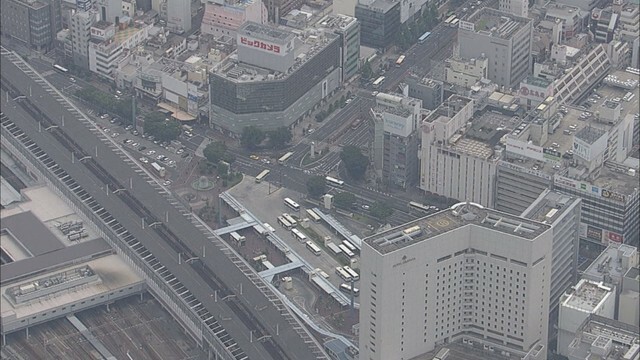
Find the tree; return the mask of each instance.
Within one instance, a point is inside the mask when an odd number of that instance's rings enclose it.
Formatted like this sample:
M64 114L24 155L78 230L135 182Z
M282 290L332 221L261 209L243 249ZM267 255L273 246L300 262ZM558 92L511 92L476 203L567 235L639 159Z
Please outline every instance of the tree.
M356 201L356 197L353 193L345 192L341 192L337 194L335 194L333 199L335 204L335 206L342 208L347 209L351 208Z
M363 155L361 151L358 147L351 145L344 147L340 155L341 160L343 161L349 175L353 178L357 180L361 180L364 176L366 172L369 162L367 157Z
M229 171L229 167L226 162L222 161L220 161L217 163L217 167L218 173L221 177L226 178L228 175Z
M174 140L180 135L181 131L181 126L179 122L175 120L165 120L164 115L157 113L149 113L145 118L144 129L145 133L151 134L156 138L161 141L169 141Z
M370 64L368 60L366 60L361 69L361 77L366 80L370 79L373 75L373 71Z
M387 203L379 201L377 201L371 206L370 210L370 214L374 217L384 221L385 220L390 216L393 214L393 208L389 207Z
M198 164L198 170L201 175L209 175L213 173L215 167L214 163L211 162L205 159L202 159Z
M261 144L265 137L265 135L263 131L257 127L253 125L244 128L241 135L241 143L246 147L251 150L255 149Z
M211 142L207 145L203 151L204 157L209 161L213 163L218 163L224 156L226 152L226 148L225 144L219 141Z
M315 198L319 197L324 194L325 194L326 190L326 185L325 178L321 176L315 176L306 181L307 190L310 196Z
M273 131L269 133L269 144L272 148L276 149L280 149L285 147L287 143L289 143L292 139L292 134L288 127L282 126Z

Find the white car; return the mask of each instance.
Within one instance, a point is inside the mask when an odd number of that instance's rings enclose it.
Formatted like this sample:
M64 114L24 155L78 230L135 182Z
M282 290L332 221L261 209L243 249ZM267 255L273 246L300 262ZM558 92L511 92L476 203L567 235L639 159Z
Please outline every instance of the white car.
M145 157L141 157L139 160L143 163L149 163L149 160Z
M119 136L120 134L116 132L115 132L110 135L114 138Z
M146 154L150 156L155 154L157 152L154 150L150 150L147 152L148 153Z
M133 147L138 147L139 145L139 143L135 142L130 145Z
M370 208L370 206L365 204L366 205L363 205L361 206L363 210L369 210Z
M168 186L172 184L171 180L167 180L163 182L164 187L165 186Z

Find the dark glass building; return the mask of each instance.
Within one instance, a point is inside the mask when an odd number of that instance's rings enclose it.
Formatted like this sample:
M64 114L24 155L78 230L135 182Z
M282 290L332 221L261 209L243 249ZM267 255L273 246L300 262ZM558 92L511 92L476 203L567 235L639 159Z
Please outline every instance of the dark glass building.
M358 3L355 8L355 17L361 22L361 44L373 48L385 49L391 46L395 40L401 24L400 19L400 2L389 0L377 0L370 4L366 4Z

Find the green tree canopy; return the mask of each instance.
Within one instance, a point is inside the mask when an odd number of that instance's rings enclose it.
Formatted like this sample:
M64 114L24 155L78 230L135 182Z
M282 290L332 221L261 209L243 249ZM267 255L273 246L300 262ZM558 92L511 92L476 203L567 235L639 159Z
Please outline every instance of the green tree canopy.
M265 135L263 131L257 127L253 125L244 128L241 135L241 143L247 148L251 150L255 149L265 140Z
M344 164L348 172L351 177L357 180L363 179L367 169L369 162L367 157L363 155L360 149L355 146L350 145L344 147L340 155L340 157Z
M366 80L370 79L373 75L373 71L370 64L368 60L366 60L361 69L361 77Z
M103 92L92 86L91 86L75 91L75 95L95 107L99 112L108 112L117 116L125 123L132 123L131 117L132 113L131 109L132 105L131 99L125 99L119 100L110 94Z
M269 132L269 146L275 149L279 149L283 148L291 141L293 137L291 132L288 127L282 126L273 131Z
M356 197L353 193L345 192L341 192L337 194L333 198L335 206L342 208L347 209L351 208L356 201Z
M157 112L153 112L146 115L145 118L144 129L145 133L153 135L156 138L161 141L169 141L177 139L181 132L181 127L179 122L175 120L166 120L164 114Z
M211 142L207 145L203 151L204 157L209 161L213 163L217 163L222 160L226 152L226 147L223 142L215 141L216 142Z
M383 202L377 201L372 205L370 209L370 213L372 216L381 220L385 220L390 216L393 214L393 208L391 208L388 204Z
M314 176L307 180L306 184L308 193L312 197L316 198L321 196L325 194L326 190L326 185L325 178L321 176Z

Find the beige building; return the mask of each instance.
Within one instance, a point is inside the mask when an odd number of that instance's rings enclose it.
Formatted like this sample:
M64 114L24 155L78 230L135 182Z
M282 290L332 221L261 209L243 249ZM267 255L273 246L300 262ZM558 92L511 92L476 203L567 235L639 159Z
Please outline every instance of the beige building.
M459 203L451 208L371 236L363 241L361 264L360 358L368 360L387 360L410 359L434 350L438 345L461 340L465 343L484 344L484 349L507 358L546 359L551 266L552 232L549 225L487 209L474 203Z
M486 79L488 72L488 59L483 57L476 59L471 59L451 58L446 61L446 81L447 83L468 88L470 87L482 79Z

